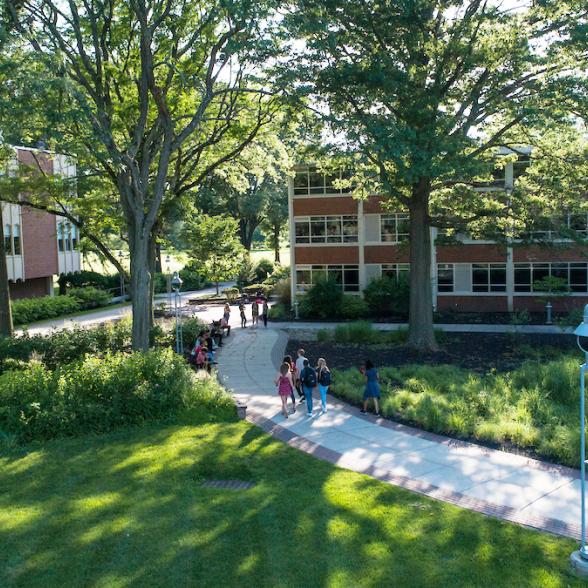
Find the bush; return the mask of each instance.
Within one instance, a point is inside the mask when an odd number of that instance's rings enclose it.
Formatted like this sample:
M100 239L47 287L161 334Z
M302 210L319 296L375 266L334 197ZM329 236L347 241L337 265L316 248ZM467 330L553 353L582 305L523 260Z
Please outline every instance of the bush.
M206 286L206 282L204 278L200 275L193 266L187 265L179 272L179 277L183 280L182 289L183 291L187 291L198 290L202 289Z
M290 314L288 308L282 304L278 303L270 307L268 312L268 316L269 320L282 321L288 320L290 318Z
M368 321L360 321L346 325L338 325L335 330L334 337L335 341L339 343L373 343L380 340L380 332L376 331Z
M316 336L318 342L325 342L330 341L331 337L331 332L327 329L319 329Z
M372 280L364 290L364 298L368 305L371 313L378 316L394 314L403 315L407 315L409 308L409 283L407 278L401 277L398 280L387 277L380 277Z
M193 408L197 403L193 373L184 360L168 348L147 352L108 354L104 359L90 358L48 371L40 363L33 363L26 371L8 372L0 376L0 431L6 436L11 435L20 443L41 439L109 431L117 427L133 425L171 417L183 409Z
M330 318L340 316L343 294L340 285L332 280L327 279L320 280L310 288L306 294L300 299L300 313L302 317L317 318Z
M68 295L62 296L49 296L26 299L20 299L12 301L12 306L13 320L15 325L24 324L46 319L54 318L66 314L75 312L81 309L80 301L76 298Z
M255 277L256 282L263 282L274 272L274 262L264 258L259 261L255 267L254 271Z
M228 302L232 302L236 301L239 296L240 293L238 288L227 288L222 291L222 292L226 297L228 301Z
M288 308L292 307L291 290L291 283L289 278L285 278L287 279L282 279L277 282L274 287L274 292L277 296L278 302Z
M73 297L79 300L81 309L88 309L100 307L108 305L111 301L112 297L108 292L94 287L85 287L81 288L73 288L70 290L68 295Z
M184 351L186 352L190 351L193 347L197 337L200 332L208 328L208 325L197 318L191 318L182 321L182 336ZM175 345L175 322L171 331L172 345Z
M344 294L341 301L341 316L346 319L357 319L366 317L369 312L369 308L367 302L362 298L360 296L348 294Z
M113 294L117 294L117 291L120 287L120 276L117 274L102 274L93 271L83 270L76 273L63 274L59 276L58 282L60 286L60 292L62 288L75 288L92 287L113 292Z
M255 268L249 256L247 256L241 265L237 278L237 286L241 291L245 287L255 282L256 278L255 273Z
M255 284L241 288L243 292L249 295L255 295L260 291L265 297L269 298L269 297L273 291L273 287L269 285L263 284Z
M290 276L290 267L282 265L276 264L272 273L264 280L263 280L265 284L274 285L280 281L288 279Z

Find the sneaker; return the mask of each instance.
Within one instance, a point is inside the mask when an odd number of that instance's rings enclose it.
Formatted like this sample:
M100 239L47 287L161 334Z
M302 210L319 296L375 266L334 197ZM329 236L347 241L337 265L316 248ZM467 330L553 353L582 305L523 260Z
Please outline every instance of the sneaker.
M308 412L307 415L309 418L313 416L313 413L312 412Z
M320 414L323 415L327 413L327 410L325 409L321 409Z
M303 395L301 398L300 396L299 403L301 404L305 402L306 400L306 399Z
M362 409L361 411L360 409L360 414L367 414L367 411L366 411Z
M377 417L380 417L381 416L379 412L375 413L376 418Z

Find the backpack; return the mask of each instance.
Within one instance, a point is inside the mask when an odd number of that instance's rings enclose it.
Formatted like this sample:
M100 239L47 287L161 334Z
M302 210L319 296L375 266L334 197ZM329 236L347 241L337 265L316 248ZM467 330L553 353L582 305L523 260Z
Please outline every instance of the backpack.
M304 385L309 388L314 388L317 383L316 371L310 367L306 367L305 369L303 381Z
M321 370L320 377L320 384L323 386L329 386L331 383L331 375L330 371L325 370Z

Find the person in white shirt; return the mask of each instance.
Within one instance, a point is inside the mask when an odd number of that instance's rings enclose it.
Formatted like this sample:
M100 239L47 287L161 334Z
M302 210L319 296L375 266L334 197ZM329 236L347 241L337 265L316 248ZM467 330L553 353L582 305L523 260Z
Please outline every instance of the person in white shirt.
M305 396L303 390L301 379L301 374L304 367L304 362L307 358L305 357L305 353L304 349L299 349L297 353L297 358L295 363L296 371L296 379L295 384L299 397L299 401L302 402L305 400Z

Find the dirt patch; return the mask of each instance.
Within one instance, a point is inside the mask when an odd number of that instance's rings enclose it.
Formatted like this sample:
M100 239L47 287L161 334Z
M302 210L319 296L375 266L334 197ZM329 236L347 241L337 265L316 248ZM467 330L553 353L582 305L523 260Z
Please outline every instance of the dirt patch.
M386 344L374 345L308 341L292 339L288 342L287 353L295 358L297 349L303 348L311 362L315 362L320 357L324 357L331 368L344 369L360 365L367 359L371 359L376 366L397 366L411 364L428 364L432 365L449 364L483 373L492 370L503 372L515 369L528 359L539 357L546 360L567 352L573 353L576 347L575 338L570 335L542 335L538 334L524 335L481 333L444 333L440 338L440 350L435 353L418 353L402 345Z

